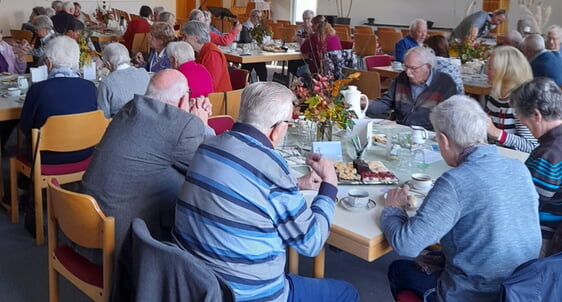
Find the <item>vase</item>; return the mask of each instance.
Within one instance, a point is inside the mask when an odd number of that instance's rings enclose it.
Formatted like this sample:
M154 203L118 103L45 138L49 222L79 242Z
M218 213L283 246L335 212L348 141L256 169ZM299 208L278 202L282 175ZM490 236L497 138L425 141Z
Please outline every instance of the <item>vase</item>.
M319 141L332 141L333 122L329 120L327 120L323 122L317 122L316 127L316 140Z

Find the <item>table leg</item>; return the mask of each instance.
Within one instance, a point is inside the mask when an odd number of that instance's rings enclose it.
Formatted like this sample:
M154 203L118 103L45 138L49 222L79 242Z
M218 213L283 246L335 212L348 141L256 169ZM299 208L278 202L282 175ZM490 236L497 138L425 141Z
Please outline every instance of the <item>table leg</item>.
M289 247L288 250L289 255L288 259L289 263L289 273L293 274L298 275L299 271L299 254L293 248Z
M319 253L314 259L313 266L313 277L316 278L324 278L325 262L325 248L323 247Z

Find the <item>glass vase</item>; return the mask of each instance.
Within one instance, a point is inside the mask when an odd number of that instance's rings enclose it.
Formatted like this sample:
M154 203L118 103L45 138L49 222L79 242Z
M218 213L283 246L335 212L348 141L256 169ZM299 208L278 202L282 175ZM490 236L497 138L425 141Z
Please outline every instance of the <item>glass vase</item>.
M332 141L333 122L329 120L327 120L323 122L317 122L316 127L316 140L319 141Z

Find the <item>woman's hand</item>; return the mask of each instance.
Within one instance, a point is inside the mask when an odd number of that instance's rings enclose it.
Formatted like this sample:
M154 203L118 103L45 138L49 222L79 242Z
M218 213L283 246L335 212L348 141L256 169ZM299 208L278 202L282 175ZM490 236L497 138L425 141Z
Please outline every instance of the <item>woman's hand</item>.
M498 129L493 123L490 117L488 117L487 120L487 132L488 136L492 138L497 139L499 138L502 132L502 130Z

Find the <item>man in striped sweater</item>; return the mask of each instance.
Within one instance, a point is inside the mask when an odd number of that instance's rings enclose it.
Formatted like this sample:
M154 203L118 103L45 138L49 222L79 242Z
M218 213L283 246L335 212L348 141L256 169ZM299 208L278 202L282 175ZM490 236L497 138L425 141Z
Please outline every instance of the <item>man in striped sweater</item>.
M205 141L197 151L176 204L175 230L173 234L179 245L203 260L229 283L236 295L237 301L358 301L358 294L350 284L338 280L304 278L284 272L286 261L286 249L288 245L301 254L311 257L318 254L327 239L335 207L337 178L331 162L317 154L310 155L307 162L321 182L317 195L309 208L298 188L303 186L290 174L288 164L274 149L284 137L288 126L286 121L292 115L294 95L288 88L273 82L259 82L246 87L243 92L238 120L231 131Z
M519 116L521 123L528 127L539 143L538 147L531 152L526 164L530 171L539 196L539 215L543 237L543 247L541 254L547 254L548 245L553 233L562 220L562 92L555 82L547 78L536 78L523 84L512 93L511 102Z

